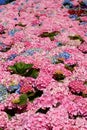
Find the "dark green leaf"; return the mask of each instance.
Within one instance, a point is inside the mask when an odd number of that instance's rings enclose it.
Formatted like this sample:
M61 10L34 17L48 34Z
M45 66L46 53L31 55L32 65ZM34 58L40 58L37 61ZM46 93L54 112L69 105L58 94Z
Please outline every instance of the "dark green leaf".
M37 89L35 92L28 92L27 95L29 99L30 102L31 100L31 102L36 98L41 97L41 96L43 93L43 91Z
M34 102L33 101L35 98L35 92L28 92L27 95L30 102Z
M67 69L71 71L71 72L74 71L74 66L75 68L76 64L70 65L66 64L65 67Z
M77 96L82 96L83 98L87 98L87 94L86 94L82 92L74 92L70 89L72 88L69 88L72 94L76 95Z
M8 69L9 71L10 69L11 73L17 73L16 67L14 66L9 66Z
M14 115L15 117L16 112L17 114L17 109L15 108L10 109L6 108L5 111L7 114L9 119L11 119Z
M21 94L19 98L15 99L12 101L14 104L25 105L27 102L27 98L28 100L27 94Z
M61 59L58 58L56 62L55 63L55 64L64 63L63 59L59 58Z
M40 35L43 39L43 37L48 37L49 35L49 33L48 32L44 32Z
M27 72L25 76L29 76L35 78L37 78L40 70L35 68L31 68L28 73Z
M19 70L26 69L31 69L33 65L34 64L27 64L23 62L19 62L15 64L16 68L21 69Z
M26 106L28 105L23 104L21 104L25 106L21 106L23 107L21 109L17 107L11 109L5 108L5 110L4 110L7 114L8 115L8 119L10 119L16 115L14 114L18 114L26 112Z
M0 52L6 52L11 49L11 46L7 46L7 47L1 49Z
M48 33L50 32L44 32L40 35L39 36L43 38L45 37L49 37L51 39L49 40L54 40L54 36L58 35L59 32L58 31L54 31L52 32Z
M76 114L78 115L73 115L74 120L75 119L84 117L80 114Z
M82 97L85 98L87 98L87 94L82 93Z
M13 66L9 66L8 68L12 73L13 74L18 74L23 75L27 72L26 71L32 68L33 64L27 64L23 62L17 62L19 63L15 63Z
M9 70L11 71L11 74L18 74L26 77L30 77L37 78L37 77L39 73L40 69L32 68L33 64L26 64L23 62L17 62L19 63L15 63L13 66L9 66L8 69Z
M74 115L75 114L71 115L72 114L68 112L68 115L69 119L73 119L82 118L83 117L81 113L78 113Z
M11 120L12 116L10 114L6 114L8 115L8 119Z
M52 42L54 40L54 36L51 36L49 37Z
M60 106L61 104L62 103L58 102L54 105L51 105L55 108L56 108Z
M87 81L86 82L85 80L84 85L87 85Z
M65 79L65 75L64 75L61 73L55 73L54 75L53 73L53 78L58 81L64 80Z
M72 40L80 40L82 43L84 41L82 37L79 35L73 35L75 36L70 36L68 37Z
M28 100L27 94L21 94L21 96L19 98L19 103L17 104L21 105L25 105L27 102L27 98Z
M26 25L27 24L22 24L20 21L19 23L14 26L18 26L25 27Z
M50 108L48 107L44 108L41 108L36 111L36 113L40 113L45 114L49 111Z
M43 91L41 90L36 89L36 97L40 97L43 93Z

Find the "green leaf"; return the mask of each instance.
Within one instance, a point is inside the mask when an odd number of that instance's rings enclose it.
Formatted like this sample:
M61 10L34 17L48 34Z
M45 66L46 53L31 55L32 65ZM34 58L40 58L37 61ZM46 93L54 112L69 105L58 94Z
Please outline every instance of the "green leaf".
M21 94L19 98L15 99L12 101L14 104L25 105L27 102L27 98L28 100L27 94Z
M7 47L0 50L0 52L6 52L11 49L12 46L7 46Z
M64 63L63 59L62 58L58 58L56 62L55 63L55 64Z
M15 67L17 71L17 73L22 74L26 71L25 64L21 62L20 63L16 63L15 66Z
M58 102L54 105L52 105L54 109L55 108L56 108L60 106L61 104L62 103Z
M14 73L17 74L23 75L27 72L26 71L32 68L33 64L27 64L23 62L17 62L19 63L15 63L13 66L9 66L8 69L13 72L11 73L14 74Z
M72 40L80 40L82 43L84 41L82 37L79 35L73 35L75 36L70 36L68 37Z
M9 70L11 71L11 74L18 74L22 76L29 77L37 78L37 77L39 73L40 69L32 68L33 64L26 64L23 62L17 62L19 63L15 63L13 66L9 66L8 69Z
M48 32L44 32L40 35L43 39L43 37L48 37L49 35L49 33Z
M11 74L18 74L22 76L29 77L37 78L37 77L39 73L40 69L36 68L32 68L33 64L26 64L23 62L17 62L19 63L15 63L13 66L9 66L8 69L9 71L10 69Z
M12 116L10 114L6 114L8 115L8 119L11 120Z
M40 70L35 68L31 68L27 74L26 72L26 76L28 76L32 77L36 79L38 76Z
M54 32L49 33L49 37L53 37L57 35L58 35L59 32L58 31L54 31Z
M49 37L52 42L54 40L54 36L51 36Z
M54 75L53 73L53 78L58 81L64 80L65 79L65 75L64 75L61 73L55 73Z
M34 64L26 64L23 62L18 62L20 63L16 63L15 66L18 72L20 73L24 73L27 69L31 69L33 65Z
M82 96L83 98L87 98L87 94L84 94L83 92Z
M27 95L30 102L34 102L33 101L35 98L35 92L28 92Z
M17 73L16 67L14 66L9 66L8 69L9 71L10 69L11 73Z
M5 109L4 111L7 113L9 119L11 119L14 115L15 117L16 112L17 114L17 109L15 108L10 109L6 108Z
M34 92L28 92L27 95L29 99L30 102L31 100L31 102L36 98L41 97L41 96L43 93L43 91L36 89L36 91Z
M18 26L25 27L26 25L27 24L22 24L20 21L19 23L14 26Z
M48 112L50 108L48 107L44 108L39 108L36 112L36 113L40 113L45 114Z
M87 81L86 82L85 80L84 85L87 85Z
M14 99L13 98L12 103L18 104L20 101L20 99L18 98Z
M60 33L58 31L54 31L52 32L48 33L50 32L44 32L40 35L39 36L43 38L45 37L49 37L51 41L54 40L54 36L58 35Z
M27 102L27 98L28 100L27 94L21 94L21 96L19 98L19 103L17 104L21 105L25 105Z
M78 115L73 115L73 119L82 118L83 116L79 113L76 114Z
M74 71L74 66L75 68L76 64L71 65L67 64L65 66L66 70L67 69L71 71L71 72Z

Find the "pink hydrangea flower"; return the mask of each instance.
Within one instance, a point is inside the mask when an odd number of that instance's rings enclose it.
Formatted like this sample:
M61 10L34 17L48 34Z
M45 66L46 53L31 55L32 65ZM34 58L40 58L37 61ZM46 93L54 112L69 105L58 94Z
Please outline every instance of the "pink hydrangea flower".
M85 89L85 88L82 81L76 80L72 81L69 83L69 85L70 91L74 93L78 93L79 95L79 93L84 91Z
M0 26L0 33L1 35L4 31L4 27L1 25Z
M87 43L82 43L84 44L81 44L78 48L81 52L86 53L87 53Z
M26 93L30 91L30 92L35 90L33 89L34 83L34 79L32 78L25 78L25 79L20 81L20 92L22 93Z
M7 125L8 121L8 117L6 113L1 111L0 112L0 128L5 128Z

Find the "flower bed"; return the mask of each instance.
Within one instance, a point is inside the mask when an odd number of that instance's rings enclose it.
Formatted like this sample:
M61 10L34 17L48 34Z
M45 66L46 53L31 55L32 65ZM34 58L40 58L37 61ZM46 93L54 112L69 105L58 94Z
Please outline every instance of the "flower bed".
M0 1L0 74L0 130L87 130L87 47L86 49L87 43L87 4L86 0L81 1L73 0L16 0L10 1Z

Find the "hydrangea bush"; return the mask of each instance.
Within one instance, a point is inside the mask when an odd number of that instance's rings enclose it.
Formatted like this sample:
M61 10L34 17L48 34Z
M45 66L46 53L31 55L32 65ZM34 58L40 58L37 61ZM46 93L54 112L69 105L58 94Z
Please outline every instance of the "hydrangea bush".
M21 0L0 0L0 130L87 130L87 1L85 0Z

